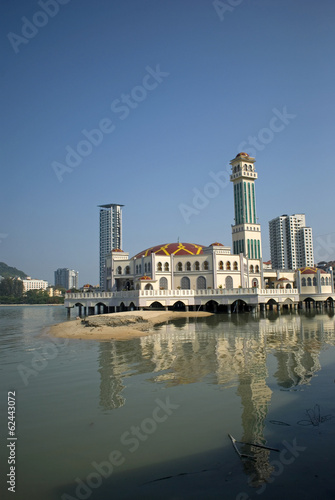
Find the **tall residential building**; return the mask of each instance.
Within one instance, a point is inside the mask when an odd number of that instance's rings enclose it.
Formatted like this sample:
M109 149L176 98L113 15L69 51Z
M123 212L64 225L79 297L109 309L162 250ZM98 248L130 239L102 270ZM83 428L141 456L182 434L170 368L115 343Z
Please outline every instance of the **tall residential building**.
M255 188L255 181L258 176L254 168L255 158L251 157L246 153L242 152L237 155L230 163L232 167L232 172L230 179L234 186L235 223L232 227L233 254L237 254L242 253L250 259L258 259L262 258L261 234L261 226L257 222Z
M300 267L310 267L314 265L314 259L312 233L312 228L306 227L305 218L305 214L295 214L291 216L285 215L272 219L269 223L271 260L273 269L296 269Z
M55 286L60 286L66 289L67 290L74 288L78 289L78 272L67 268L59 268L54 272L55 278Z
M105 205L100 205L100 228L99 249L100 263L99 274L100 278L99 280L101 289L105 289L105 258L107 254L111 252L112 249L122 249L122 207L125 205L115 204L109 204Z

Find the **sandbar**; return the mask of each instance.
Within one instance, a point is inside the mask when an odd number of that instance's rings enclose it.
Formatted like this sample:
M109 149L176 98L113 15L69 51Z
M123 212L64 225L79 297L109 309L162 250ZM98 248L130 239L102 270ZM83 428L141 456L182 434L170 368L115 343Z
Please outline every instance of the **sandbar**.
M182 318L211 316L212 313L204 311L147 311L129 311L91 316L81 319L71 320L54 325L49 328L48 334L54 337L88 340L127 340L144 336L155 334L155 327L161 324Z

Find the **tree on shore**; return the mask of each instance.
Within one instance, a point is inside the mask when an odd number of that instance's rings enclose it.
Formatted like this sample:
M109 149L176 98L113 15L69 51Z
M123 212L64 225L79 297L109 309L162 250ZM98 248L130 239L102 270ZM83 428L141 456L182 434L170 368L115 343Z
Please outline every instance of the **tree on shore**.
M14 297L15 299L19 299L23 297L23 283L21 280L9 277L5 278L3 278L0 282L0 296L9 297Z

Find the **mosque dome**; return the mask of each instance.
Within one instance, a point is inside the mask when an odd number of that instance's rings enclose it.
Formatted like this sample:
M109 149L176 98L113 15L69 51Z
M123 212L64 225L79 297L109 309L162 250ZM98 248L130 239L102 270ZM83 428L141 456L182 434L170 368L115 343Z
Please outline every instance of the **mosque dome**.
M244 152L241 152L237 154L236 157L236 158L241 157L249 157L249 156L248 154Z
M328 274L325 271L316 267L304 267L299 269L297 270L299 270L301 274L317 274L317 271L320 270L321 274Z
M170 243L159 245L154 246L140 252L133 257L133 259L137 259L143 256L144 257L148 256L153 253L157 255L164 255L168 256L173 255L198 255L203 253L203 245L196 244L192 243L184 243L179 242L175 243Z

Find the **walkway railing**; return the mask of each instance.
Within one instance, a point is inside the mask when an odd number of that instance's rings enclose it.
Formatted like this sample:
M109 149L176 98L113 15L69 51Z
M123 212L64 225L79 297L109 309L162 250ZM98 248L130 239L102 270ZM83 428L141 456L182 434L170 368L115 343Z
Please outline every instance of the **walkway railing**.
M136 290L130 291L108 292L67 293L65 299L94 299L123 298L154 297L169 297L174 296L178 297L201 296L214 296L219 295L223 296L254 295L269 295L273 296L292 295L298 295L298 289L270 289L248 288L220 289L183 290L179 289L173 290Z

